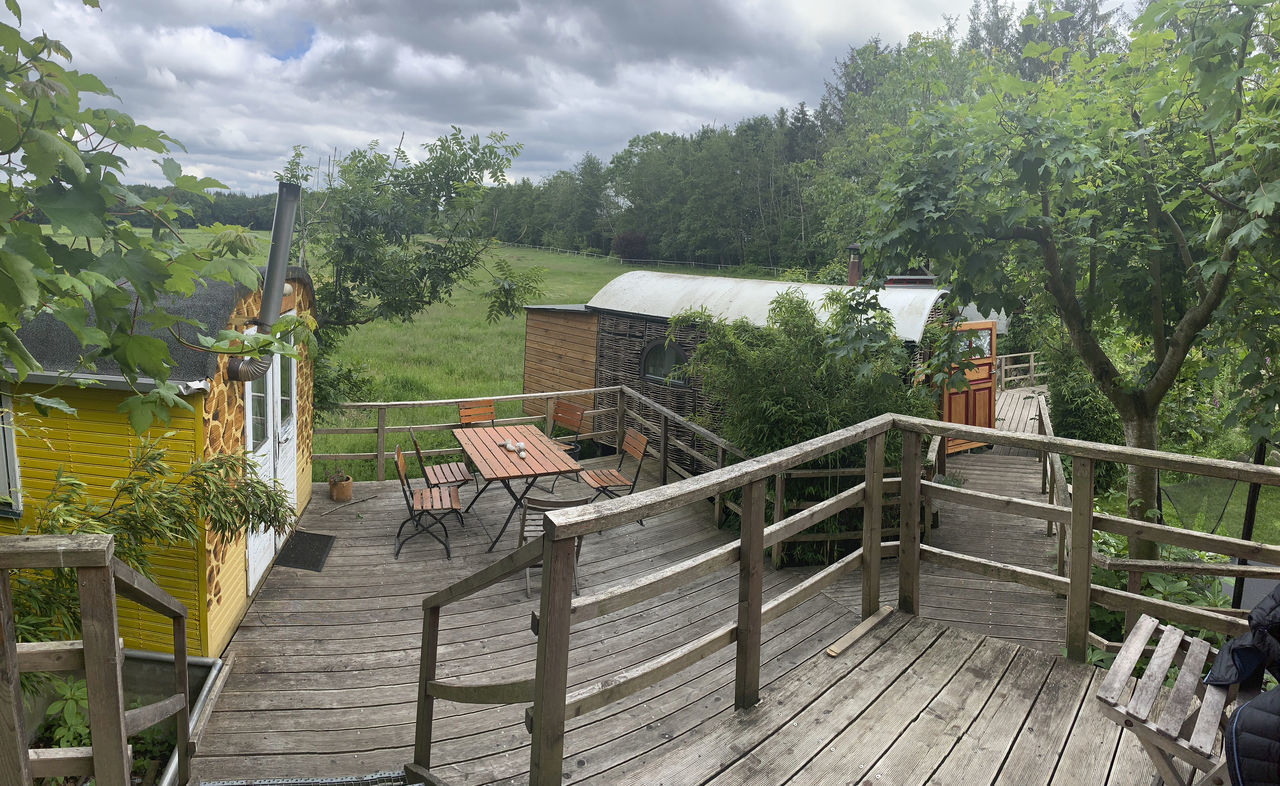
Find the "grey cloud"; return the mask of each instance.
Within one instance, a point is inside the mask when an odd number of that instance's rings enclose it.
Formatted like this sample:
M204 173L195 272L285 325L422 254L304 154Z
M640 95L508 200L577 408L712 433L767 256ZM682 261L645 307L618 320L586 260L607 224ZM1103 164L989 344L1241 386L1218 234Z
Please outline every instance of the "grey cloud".
M926 0L907 6L864 0L795 0L768 4L739 0L611 2L572 0L104 0L102 12L84 8L79 0L26 2L24 31L46 29L75 52L74 66L97 74L122 97L119 106L140 122L163 129L187 144L184 165L244 190L270 190L270 177L297 142L319 151L344 150L376 138L392 144L403 132L412 147L458 124L471 134L501 129L526 146L512 173L537 178L570 166L588 149L606 161L634 136L657 130L687 134L708 123L726 124L804 101L815 105L837 57L876 34L891 42L913 30L935 29L952 3ZM156 180L149 156L140 155L130 178Z

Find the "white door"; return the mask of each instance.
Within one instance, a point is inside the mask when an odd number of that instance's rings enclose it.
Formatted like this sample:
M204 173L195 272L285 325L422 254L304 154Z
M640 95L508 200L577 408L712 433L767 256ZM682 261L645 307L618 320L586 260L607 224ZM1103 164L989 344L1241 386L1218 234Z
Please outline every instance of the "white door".
M296 508L296 362L290 358L274 357L270 368L262 378L245 384L246 415L245 434L246 448L262 479L274 479L282 485L291 505ZM248 593L254 593L288 535L251 531L247 538Z

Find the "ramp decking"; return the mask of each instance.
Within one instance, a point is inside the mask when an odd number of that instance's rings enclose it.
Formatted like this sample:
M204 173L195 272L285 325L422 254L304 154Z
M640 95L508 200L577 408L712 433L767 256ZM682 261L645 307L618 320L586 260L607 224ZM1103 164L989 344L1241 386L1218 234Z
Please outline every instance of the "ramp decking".
M1140 783L1150 779L1151 769L1133 742L1094 711L1089 685L1098 672L1054 656L1062 636L1062 602L1053 596L927 565L922 581L923 619L892 615L837 659L822 652L860 621L857 574L764 627L761 704L747 712L734 713L732 647L618 704L569 722L565 745L565 780L622 783L848 783ZM515 522L493 554L484 551L511 503L497 487L488 490L461 530L451 528L453 560L430 537L415 538L394 561L392 537L405 512L397 482L360 484L354 498L378 497L323 516L335 506L318 491L301 527L338 537L323 572L273 569L228 650L235 662L192 765L197 779L330 778L399 769L411 759L423 598L499 558L515 546ZM737 567L709 575L691 586L573 628L569 685L589 683L684 644L736 617ZM519 575L448 608L442 622L441 676L484 675L498 679L533 674L536 640L528 628L538 593L535 569L533 599L526 598L524 577ZM441 701L437 703L432 769L452 783L518 782L527 777L529 736L522 725L524 708L459 705ZM733 539L711 524L711 505L701 503L585 540L579 572L584 593L651 571ZM943 510L933 544L1044 570L1055 546L1042 522L971 511ZM949 470L970 486L1012 495L1039 494L1039 469L1033 457L986 454L952 457ZM804 578L802 570L765 571L765 597L770 598ZM896 573L887 562L882 599L896 599ZM560 484L557 495L574 496L574 483Z

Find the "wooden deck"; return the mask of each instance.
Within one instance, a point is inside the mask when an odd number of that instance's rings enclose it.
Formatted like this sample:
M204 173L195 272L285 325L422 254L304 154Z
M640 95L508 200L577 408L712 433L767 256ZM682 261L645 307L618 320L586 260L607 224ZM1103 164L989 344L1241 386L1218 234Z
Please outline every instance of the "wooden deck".
M858 623L860 603L857 574L764 627L761 704L749 712L733 713L733 648L619 703L569 723L565 745L565 780L628 783L819 783L869 779L873 783L1136 783L1149 781L1151 768L1135 744L1095 710L1090 685L1099 672L1054 656L1062 639L1062 601L1048 594L925 565L922 619L893 615L837 659L822 651ZM207 781L300 777L325 778L400 770L411 758L423 597L498 559L515 546L515 522L493 554L484 551L511 503L496 486L489 489L459 530L451 527L453 560L430 538L415 538L394 561L392 535L405 513L397 482L358 484L354 498L377 497L326 515L334 506L318 489L301 527L338 536L323 572L273 569L227 651L235 660L192 767L196 778ZM737 567L705 577L693 585L573 629L569 685L591 682L678 646L736 618ZM536 648L528 623L538 595L529 600L520 575L448 608L443 620L440 675L531 676ZM456 784L519 781L527 776L529 736L522 725L524 708L471 706L437 702L433 770ZM698 504L585 540L578 574L584 594L670 564L733 538L712 526L710 504ZM1046 570L1056 545L1041 522L973 511L943 510L932 543L965 553ZM948 471L969 487L1040 499L1036 459L988 452L951 458ZM765 571L765 599L802 580L804 570ZM886 562L882 599L896 598L896 570ZM556 496L574 496L576 483L560 482Z

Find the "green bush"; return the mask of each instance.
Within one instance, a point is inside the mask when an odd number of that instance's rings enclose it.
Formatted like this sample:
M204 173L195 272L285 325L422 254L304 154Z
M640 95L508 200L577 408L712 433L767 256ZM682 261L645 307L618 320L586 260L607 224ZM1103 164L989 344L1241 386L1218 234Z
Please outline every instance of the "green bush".
M691 359L687 372L701 378L703 391L716 415L707 425L751 456L763 455L889 412L931 417L937 410L929 388L909 385L908 353L893 333L891 321L871 290L834 293L826 304L828 317L821 319L809 302L796 291L784 292L772 302L767 327L753 325L744 320L729 323L700 312L686 312L673 319L672 332L692 325L706 335ZM787 503L832 496L842 485L829 480L787 481ZM805 466L824 469L860 467L865 463L865 445L857 444ZM789 543L786 556L788 562L810 564L839 556L826 547ZM855 515L849 520L831 519L813 528L816 533L858 529L861 519ZM900 463L900 437L892 434L886 446L886 465Z
M1119 416L1111 402L1098 390L1091 376L1069 345L1061 344L1046 350L1045 357L1049 394L1050 415L1056 436L1102 443L1124 445L1123 430ZM1098 494L1116 489L1125 477L1125 465L1100 461L1095 464L1095 481ZM1066 469L1070 472L1070 463L1066 461Z

